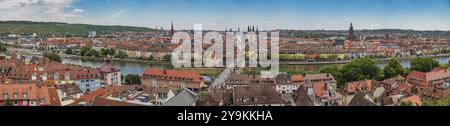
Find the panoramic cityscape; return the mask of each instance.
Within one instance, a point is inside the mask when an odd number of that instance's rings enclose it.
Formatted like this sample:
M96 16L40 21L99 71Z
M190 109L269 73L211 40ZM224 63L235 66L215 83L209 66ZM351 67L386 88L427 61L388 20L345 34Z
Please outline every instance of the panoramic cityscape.
M174 1L152 0L145 1L135 0L2 0L0 6L0 28L0 106L450 106L450 2L446 0L437 0L429 3L425 0L367 1L349 0L345 2L326 0L319 2L304 0L295 1L289 0L282 1L274 0L260 1L250 0L236 1L178 0ZM262 77L263 71L272 70L276 65L278 69L275 77ZM188 62L182 67L177 66L183 59ZM359 5L374 5L363 9ZM239 59L245 60L239 65ZM206 67L212 61L214 65ZM273 59L266 62L262 59Z

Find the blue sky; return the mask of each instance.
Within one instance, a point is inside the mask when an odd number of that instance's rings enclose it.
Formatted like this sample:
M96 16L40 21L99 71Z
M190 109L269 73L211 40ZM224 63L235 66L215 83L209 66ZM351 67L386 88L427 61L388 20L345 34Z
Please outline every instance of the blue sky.
M299 29L303 30L308 29L315 30L319 29L334 30L348 29L350 22L354 23L356 29L371 29L392 28L426 30L450 30L450 0L30 0L33 1L45 1L44 2L66 1L59 11L63 18L56 17L52 18L47 13L43 14L37 14L40 16L31 15L27 17L4 17L0 19L5 20L16 20L24 18L26 20L51 21L59 21L83 23L98 24L142 26L154 28L155 26L169 28L170 23L173 19L176 29L192 29L195 23L202 23L205 29L209 29L222 30L226 28L238 28L245 29L249 25L254 25L258 26L262 29ZM31 8L39 2L24 7ZM0 14L5 11L0 5Z

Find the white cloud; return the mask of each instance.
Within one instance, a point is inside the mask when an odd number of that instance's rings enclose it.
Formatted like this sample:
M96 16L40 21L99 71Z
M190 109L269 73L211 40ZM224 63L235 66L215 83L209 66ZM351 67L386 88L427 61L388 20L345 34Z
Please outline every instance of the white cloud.
M126 10L122 10L120 11L115 13L108 17L110 19L117 19L118 18L125 13L126 13Z
M79 0L0 0L0 16L0 20L20 20L55 21L67 21L69 22L73 20L77 17L80 17L84 10L79 8L73 8L73 4Z

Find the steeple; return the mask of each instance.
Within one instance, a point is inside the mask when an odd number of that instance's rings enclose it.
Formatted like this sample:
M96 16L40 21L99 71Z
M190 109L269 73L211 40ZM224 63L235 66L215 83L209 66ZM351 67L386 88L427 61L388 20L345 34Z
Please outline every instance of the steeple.
M175 33L173 22L172 20L171 23L171 30L170 34L172 37Z
M350 25L350 29L348 34L348 38L349 40L353 40L355 37L354 32L354 28L352 22Z

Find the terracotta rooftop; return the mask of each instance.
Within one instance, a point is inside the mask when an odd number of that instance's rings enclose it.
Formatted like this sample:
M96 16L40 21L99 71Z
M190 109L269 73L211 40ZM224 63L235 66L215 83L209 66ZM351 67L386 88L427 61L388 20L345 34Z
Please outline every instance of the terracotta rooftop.
M195 83L199 83L202 81L202 77L197 72L191 71L170 70L149 69L144 72L144 76L155 76L158 78L160 78L166 80L175 80L186 81L190 81Z

